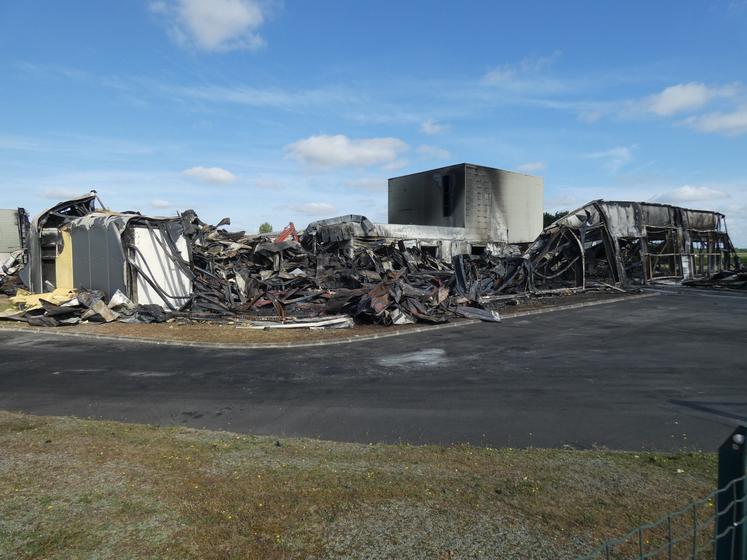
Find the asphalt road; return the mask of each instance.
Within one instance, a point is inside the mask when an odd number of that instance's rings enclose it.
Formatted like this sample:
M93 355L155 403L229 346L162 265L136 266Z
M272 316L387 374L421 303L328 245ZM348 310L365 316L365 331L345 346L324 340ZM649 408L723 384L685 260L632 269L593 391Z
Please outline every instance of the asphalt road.
M481 324L357 343L298 349L226 350L160 346L123 342L119 343L22 333L0 332L0 408L49 415L71 415L167 425L183 425L282 436L307 436L346 441L375 442L446 443L463 442L493 446L518 446L679 450L685 448L714 450L738 422L747 422L747 295L692 291L672 292L645 299L513 319L497 324Z

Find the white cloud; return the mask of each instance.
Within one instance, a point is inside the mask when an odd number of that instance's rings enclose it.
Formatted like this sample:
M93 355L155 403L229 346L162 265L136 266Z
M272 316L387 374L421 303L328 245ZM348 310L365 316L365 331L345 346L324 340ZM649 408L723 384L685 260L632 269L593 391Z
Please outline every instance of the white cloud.
M362 178L354 179L346 182L346 186L356 189L371 191L385 191L388 187L388 182L386 178L368 177L364 177Z
M183 171L182 174L185 176L206 182L220 184L224 184L232 182L236 180L236 176L228 170L218 167L207 167L197 166Z
M686 124L702 132L713 133L720 133L729 136L734 136L747 133L747 105L735 111L727 113L719 112L714 112L695 117L690 117L684 121Z
M353 103L359 101L355 95L336 88L328 88L304 90L286 90L272 87L260 88L244 85L238 85L229 87L213 86L158 86L164 93L214 103L232 103L254 107L293 108L311 106L322 106Z
M543 171L546 167L545 163L541 162L530 162L519 165L516 169L521 172L530 174L539 172Z
M421 155L428 158L435 159L447 159L451 157L450 152L442 148L436 146L426 145L422 145L417 148L417 152Z
M154 199L150 201L153 208L162 209L166 209L172 207L172 204L168 201L161 199Z
M659 202L665 202L675 204L681 204L704 201L710 201L728 198L730 195L726 192L705 186L696 186L684 185L684 186L668 191L656 196L654 199Z
M679 112L700 108L708 102L712 95L711 89L701 83L692 82L687 84L680 84L669 87L657 94L650 96L647 101L648 110L661 116L669 116Z
M661 117L670 117L683 113L694 112L719 99L732 99L740 96L744 88L739 82L716 86L711 86L698 82L690 82L670 86L659 92L645 97L610 101L595 101L569 102L553 101L545 104L551 107L574 110L583 122L595 122L601 118L610 116L625 119L633 117L637 118L651 114Z
M437 135L443 133L446 129L445 125L438 123L433 119L430 118L421 123L420 129L422 133L429 135Z
M397 157L409 147L405 142L396 138L385 138L351 139L344 135L316 135L290 144L285 148L287 156L307 165L324 168L353 166L362 167L374 165L389 165L397 163Z
M607 169L612 173L617 173L621 168L632 160L633 156L632 150L636 147L635 145L630 147L620 146L608 150L591 153L586 155L587 158L604 160L605 169Z
M336 205L324 202L309 202L300 204L287 206L288 209L296 213L306 215L317 217L321 216L330 217L337 213Z
M149 7L152 12L166 18L172 38L180 44L191 44L208 51L224 51L238 49L256 49L265 45L264 39L258 34L258 30L267 18L262 5L258 0L173 0L152 2Z

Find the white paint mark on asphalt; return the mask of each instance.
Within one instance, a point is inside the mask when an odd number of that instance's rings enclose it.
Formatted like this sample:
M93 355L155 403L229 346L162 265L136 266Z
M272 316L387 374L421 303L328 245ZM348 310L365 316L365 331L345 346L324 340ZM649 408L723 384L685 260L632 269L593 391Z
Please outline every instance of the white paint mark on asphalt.
M170 372L148 371L135 371L128 373L128 376L133 377L167 377L172 376L176 374L175 372Z
M67 375L72 374L88 374L105 373L106 371L105 369L95 368L90 369L80 368L65 370L56 370L51 372L52 375L59 375L63 374Z
M413 352L388 356L378 359L377 362L380 366L388 368L433 367L437 367L447 365L449 360L446 356L445 350L436 348L426 349Z

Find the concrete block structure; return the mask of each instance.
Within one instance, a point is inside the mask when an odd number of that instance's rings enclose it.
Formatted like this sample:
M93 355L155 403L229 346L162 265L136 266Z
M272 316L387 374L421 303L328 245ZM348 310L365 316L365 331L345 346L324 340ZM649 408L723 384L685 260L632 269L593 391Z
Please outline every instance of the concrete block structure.
M388 224L427 226L443 228L461 228L464 232L463 238L476 244L496 243L501 244L514 244L531 243L542 232L543 200L544 183L543 178L494 168L465 163L388 179Z

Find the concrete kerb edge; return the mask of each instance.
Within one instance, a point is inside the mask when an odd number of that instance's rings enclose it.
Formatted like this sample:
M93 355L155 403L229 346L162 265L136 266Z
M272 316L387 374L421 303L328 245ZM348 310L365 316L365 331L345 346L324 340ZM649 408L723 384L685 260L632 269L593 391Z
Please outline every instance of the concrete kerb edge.
M440 330L462 327L482 323L478 320L463 320L457 322L431 326L400 330L393 332L311 342L261 343L223 343L192 341L160 340L150 338L82 333L64 332L36 327L26 328L0 327L0 331L41 334L45 335L99 340L104 341L142 343L154 345L222 349L273 349L313 347L353 343ZM640 294L624 296L602 300L557 306L517 312L501 317L501 322L521 317L563 311L567 311L581 308L641 299L658 296L657 292L648 292Z

